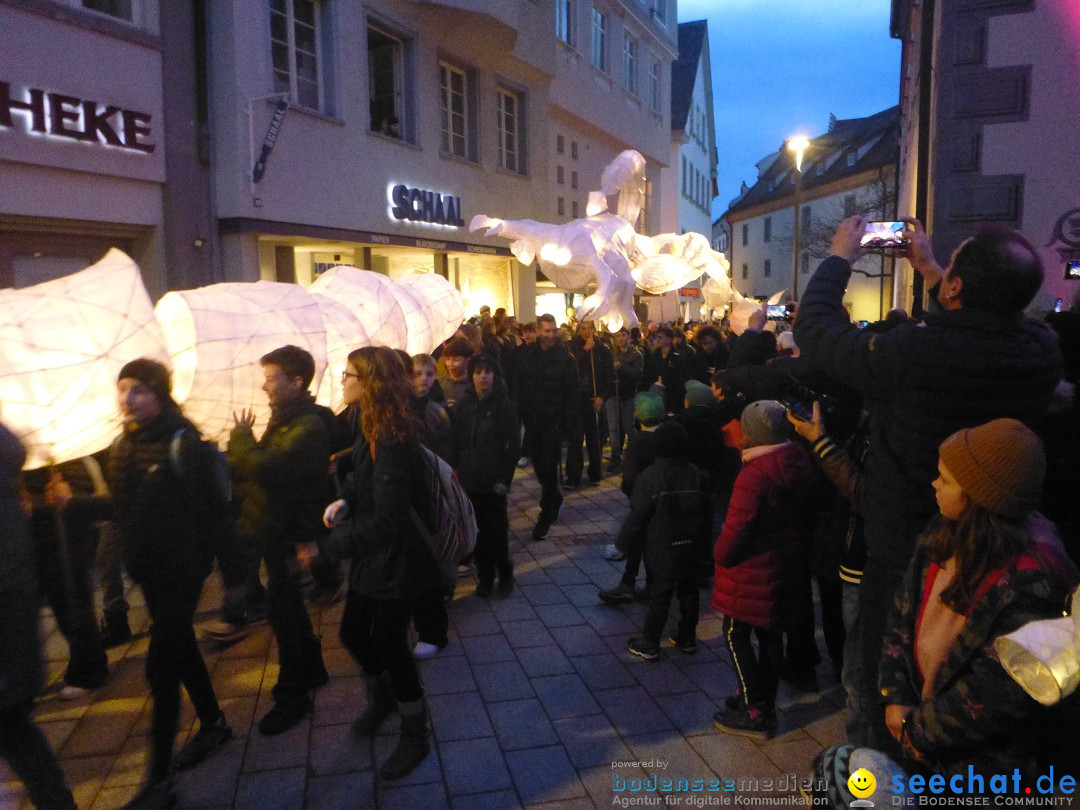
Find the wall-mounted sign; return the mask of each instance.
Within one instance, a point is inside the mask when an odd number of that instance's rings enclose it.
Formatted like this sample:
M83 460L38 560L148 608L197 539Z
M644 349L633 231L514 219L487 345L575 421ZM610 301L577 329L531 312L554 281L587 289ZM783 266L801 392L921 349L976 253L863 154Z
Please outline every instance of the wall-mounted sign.
M277 103L261 148L260 155L254 166L252 174L252 183L260 182L265 172L266 164L277 138L284 118L290 103L285 99L280 99Z
M0 82L0 127L14 127L13 113L25 116L29 132L41 135L99 144L105 146L133 150L149 154L155 151L156 145L147 141L151 133L150 114L34 88L13 95L9 83Z
M701 289L696 287L683 287L678 290L680 296L686 298L697 298L701 296Z
M461 215L462 209L460 197L445 195L433 191L400 185L393 185L390 190L391 214L394 219L428 223L452 227L461 227L465 225Z

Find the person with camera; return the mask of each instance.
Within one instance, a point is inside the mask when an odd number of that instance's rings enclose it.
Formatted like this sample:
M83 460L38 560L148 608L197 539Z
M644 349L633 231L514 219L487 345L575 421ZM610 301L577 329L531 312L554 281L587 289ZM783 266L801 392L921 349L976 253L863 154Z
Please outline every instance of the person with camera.
M944 270L935 259L922 224L909 219L908 247L901 253L934 288L942 311L925 315L925 329L905 323L885 334L867 333L852 324L842 301L855 262L863 253L861 241L868 222L858 214L843 221L833 239L830 256L821 263L804 291L794 333L802 354L830 374L872 398L870 434L861 507L865 520L867 562L859 592L859 616L855 630L866 666L879 658L888 610L914 552L916 538L936 510L932 482L936 476L937 447L956 431L1000 417L1034 421L1046 410L1061 374L1061 355L1055 336L1045 325L1026 318L1023 312L1041 286L1044 272L1037 252L1021 234L1001 226L985 227L958 247ZM866 679L857 702L850 706L860 730L857 742L892 750L875 683Z

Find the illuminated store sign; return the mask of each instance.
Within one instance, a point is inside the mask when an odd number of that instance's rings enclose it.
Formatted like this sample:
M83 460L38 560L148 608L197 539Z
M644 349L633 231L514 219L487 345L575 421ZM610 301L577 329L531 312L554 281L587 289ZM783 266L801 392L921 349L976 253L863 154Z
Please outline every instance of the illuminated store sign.
M426 223L451 227L463 227L465 223L461 216L461 198L418 188L410 188L404 185L394 185L389 188L391 205L390 214L395 219Z
M149 153L154 152L156 145L146 140L151 134L150 122L152 118L150 114L34 88L26 89L23 94L13 95L9 83L0 82L0 127L13 128L13 113L25 116L29 132L50 137L69 139Z

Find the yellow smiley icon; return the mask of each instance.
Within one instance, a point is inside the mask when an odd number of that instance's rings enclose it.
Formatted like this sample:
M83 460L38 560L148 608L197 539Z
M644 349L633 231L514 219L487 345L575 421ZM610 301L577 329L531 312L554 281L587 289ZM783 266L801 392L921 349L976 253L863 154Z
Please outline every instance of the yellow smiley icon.
M876 787L876 780L873 774L865 768L860 768L851 774L848 781L848 788L851 793L858 798L862 799L872 795Z

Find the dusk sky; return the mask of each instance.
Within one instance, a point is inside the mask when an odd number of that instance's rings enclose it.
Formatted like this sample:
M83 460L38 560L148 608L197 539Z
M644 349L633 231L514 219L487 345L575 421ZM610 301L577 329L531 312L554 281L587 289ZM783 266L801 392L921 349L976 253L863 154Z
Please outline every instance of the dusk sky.
M755 164L795 133L814 137L826 132L830 112L843 119L870 115L898 103L901 43L889 37L890 0L678 0L679 22L707 19L709 26L718 155L718 198L714 201L713 216L719 217L738 193L742 180L752 184L756 177Z

